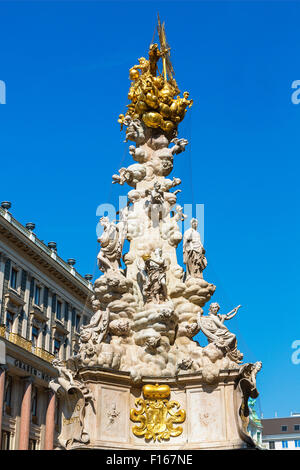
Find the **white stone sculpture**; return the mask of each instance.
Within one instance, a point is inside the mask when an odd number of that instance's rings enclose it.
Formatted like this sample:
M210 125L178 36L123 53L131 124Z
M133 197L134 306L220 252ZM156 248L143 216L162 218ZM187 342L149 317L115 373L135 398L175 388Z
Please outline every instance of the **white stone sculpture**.
M192 105L187 93L175 99L177 87L174 77L152 76L150 70L157 70L152 47L149 59L141 58L139 66L133 67L130 72L132 82L128 114L118 116L122 127L126 127L126 142L130 141L129 152L134 164L121 168L113 177L113 183L130 185L127 206L120 211L118 223L103 216L101 223L104 229L99 241L100 249L97 259L101 274L94 284L94 295L90 298L94 313L89 324L81 327L79 353L64 364L55 362L59 377L49 385L65 397L64 413L65 425L61 434L62 445L68 448L75 442L89 443L89 434L85 429L85 418L89 422L94 445L100 448L143 448L144 443L128 435L129 404L140 395L142 384L150 377L152 381L172 383L181 400L186 400L188 422L181 440L176 441L178 447L196 448L194 443L204 448L212 433L217 446L230 435L231 448L238 447L240 442L237 429L241 427L242 439L252 445L247 431L247 398L257 396L256 375L262 364L241 364L243 356L237 349L237 338L224 324L238 313L239 305L226 315L220 315L218 303L211 303L207 316L202 311L217 287L203 278L207 262L196 219L191 219L191 227L182 235L182 223L186 218L181 205L176 202L180 189L175 189L182 181L177 177L170 178L177 155L185 151L188 140L178 137L178 124L183 118L187 107ZM176 250L183 238L183 256L186 272L178 263ZM201 332L207 337L208 345L202 347L194 337ZM171 69L164 50L161 57L165 60L165 73L169 74ZM93 415L92 405L94 394L97 402L97 417ZM231 416L229 424L222 421L222 416ZM122 270L121 259L126 266Z
M162 250L159 248L157 248L152 255L145 255L143 259L144 259L144 267L140 271L142 278L142 289L144 297L147 302L153 302L160 303L167 299L166 274L167 265L165 261L162 256Z
M98 262L98 266L100 270L106 273L110 271L119 272L120 261L121 255L119 235L119 230L117 226L113 223L109 221L108 217L102 217L100 220L101 225L103 225L104 229L102 235L98 238L101 248L97 258Z
M183 241L183 260L187 267L187 277L191 277L195 278L199 277L203 278L203 271L207 265L207 261L205 255L205 250L201 242L200 234L197 230L198 222L194 217L191 221L191 228L187 230L184 234Z
M154 184L153 189L145 191L146 196L149 196L149 199L146 200L145 205L147 209L148 216L152 219L153 223L157 223L158 220L161 220L164 214L164 193L159 182L156 181Z
M199 327L208 339L209 343L213 343L218 348L224 351L230 359L237 363L241 362L243 356L237 349L237 344L236 335L230 332L224 324L224 320L229 320L236 315L240 306L235 307L232 311L225 315L218 314L220 307L218 303L214 302L209 306L209 313L207 316L199 315L198 319Z

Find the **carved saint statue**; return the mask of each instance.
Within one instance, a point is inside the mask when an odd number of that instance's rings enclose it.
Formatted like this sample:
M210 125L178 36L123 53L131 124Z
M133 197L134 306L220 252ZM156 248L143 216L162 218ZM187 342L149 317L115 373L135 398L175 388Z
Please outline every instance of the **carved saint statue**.
M187 230L184 234L183 241L183 261L187 267L187 277L199 278L203 278L203 271L207 265L207 261L205 255L205 250L202 244L199 232L197 230L198 220L194 218L191 221L191 228Z
M101 271L105 273L112 271L119 272L121 254L121 246L119 238L119 229L114 223L109 221L108 217L103 217L99 220L102 226L103 224L104 230L100 238L98 238L101 248L99 253L97 257L98 266Z
M236 307L226 315L219 315L220 305L215 302L210 304L208 316L199 315L198 319L199 327L208 339L209 343L213 343L227 354L229 358L235 362L240 362L243 356L237 349L237 344L236 335L230 332L224 324L224 321L232 319L237 313L241 305Z
M99 344L103 341L106 335L108 329L109 319L109 312L107 308L105 311L98 309L91 318L91 320L89 324L81 326L80 337L80 342L83 343Z
M146 200L146 206L148 209L148 215L151 219L153 223L157 222L162 219L164 200L164 193L161 187L161 184L157 181L156 181L152 190L146 190L145 193L146 196L150 196L150 200Z
M166 262L162 256L162 250L158 247L154 252L154 256L144 256L144 269L139 268L143 283L142 290L145 298L147 302L153 301L159 303L167 299L166 274L167 265Z

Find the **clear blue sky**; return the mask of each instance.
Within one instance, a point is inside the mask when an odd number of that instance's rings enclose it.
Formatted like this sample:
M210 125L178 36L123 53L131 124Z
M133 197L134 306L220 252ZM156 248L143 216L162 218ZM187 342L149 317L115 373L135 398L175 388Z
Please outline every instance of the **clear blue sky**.
M205 203L205 243L208 261L205 278L218 285L213 300L220 302L224 314L239 303L244 306L228 327L238 334L239 348L244 352L246 361L262 360L263 368L258 377L261 409L265 417L289 415L290 411L300 411L300 365L291 364L292 342L300 338L299 301L299 202L300 106L291 103L292 82L300 78L300 3L287 1L249 2L167 2L64 1L6 2L0 1L0 77L7 85L7 105L0 105L0 139L1 173L0 199L13 201L12 214L23 223L34 221L39 239L57 241L59 254L65 259L72 257L77 259L76 267L82 274L95 272L97 205L107 202L116 204L119 194L126 194L126 188L111 184L111 176L119 167L132 163L117 122L118 114L125 111L129 84L128 69L146 52L154 31L157 10L166 22L167 35L172 49L172 58L180 90L189 90L195 104L180 127L180 135L191 140L186 152L176 157L173 175L183 179L179 203Z

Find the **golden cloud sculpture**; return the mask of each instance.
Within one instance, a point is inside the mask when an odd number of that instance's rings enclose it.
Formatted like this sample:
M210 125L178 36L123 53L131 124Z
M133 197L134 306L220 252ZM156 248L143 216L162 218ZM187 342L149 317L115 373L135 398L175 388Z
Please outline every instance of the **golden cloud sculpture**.
M170 48L166 40L165 25L161 23L158 16L158 24L157 28L160 42L160 49L157 43L150 44L148 55L148 59L142 57L138 59L139 63L130 68L129 75L131 82L128 98L130 101L126 114L120 114L118 122L121 124L121 130L126 120L126 116L130 116L133 119L141 119L149 128L160 128L167 133L171 133L183 119L188 108L192 107L193 101L189 99L189 94L186 90L180 98L180 93L174 76L174 72L170 58ZM162 62L162 71L160 74L157 63L161 58Z

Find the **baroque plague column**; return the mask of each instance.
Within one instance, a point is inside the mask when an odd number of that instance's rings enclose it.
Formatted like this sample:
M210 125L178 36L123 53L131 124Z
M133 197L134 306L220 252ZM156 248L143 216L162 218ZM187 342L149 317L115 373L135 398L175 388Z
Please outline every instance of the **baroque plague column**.
M102 274L95 282L92 301L94 313L89 324L81 328L79 353L64 362L56 360L52 363L58 369L58 378L49 385L58 395L62 404L61 427L59 441L62 448L71 449L90 448L111 449L224 449L256 446L247 432L249 411L248 398L257 398L256 375L262 364L242 364L243 355L237 348L237 338L224 324L238 313L239 305L227 314L219 314L220 306L215 302L210 305L208 314L204 314L204 307L217 288L203 278L203 273L207 264L204 248L197 230L198 220L192 219L190 228L182 235L179 225L186 217L181 206L177 204L177 187L182 181L177 177L167 178L173 169L174 158L185 151L188 140L178 137L178 126L193 103L186 90L181 97L175 78L164 26L158 20L159 44L151 44L147 58L143 57L129 71L131 82L127 112L118 116L121 129L126 128L126 142L130 141L129 152L135 163L113 175L113 183L130 185L127 207L121 211L118 222L102 217L103 232L99 240L98 266ZM183 238L183 255L186 271L178 264L176 250ZM202 330L209 343L203 348L192 338ZM123 249L125 240L130 249L124 254Z

